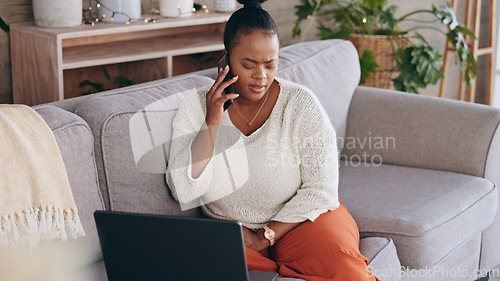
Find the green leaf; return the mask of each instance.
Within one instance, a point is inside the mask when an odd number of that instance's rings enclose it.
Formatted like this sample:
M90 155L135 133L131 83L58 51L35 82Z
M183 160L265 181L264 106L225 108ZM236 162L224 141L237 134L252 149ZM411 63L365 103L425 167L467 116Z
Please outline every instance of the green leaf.
M92 82L88 80L83 80L85 81L80 82L79 87L80 88L88 85L92 85L93 84Z
M103 71L105 79L104 85L108 85L111 81L110 75L109 75L108 71L104 68L103 67Z
M375 56L373 51L368 49L365 49L362 55L359 60L360 62L361 73L360 82L362 85L371 75L371 73L375 73L377 70L379 66L376 61Z
M450 3L446 3L448 4L439 8L439 9L432 5L432 11L439 20L444 24L448 26L450 30L454 30L456 26L460 25L460 24L452 8Z
M0 28L7 33L9 33L10 32L10 28L0 16Z
M369 9L372 10L381 9L387 4L387 0L363 0L362 3L364 5Z
M101 85L103 84L95 84L93 87L93 91L94 93L101 92L107 90Z
M301 23L314 13L315 8L317 3L315 0L311 0L311 2L308 0L301 0L299 5L297 5L293 8L295 8L295 14L297 18L294 24L293 33L293 37L296 37L301 35L301 31L300 27Z
M127 78L122 76L117 76L113 81L113 83L123 86L129 86L133 84L133 82Z
M339 38L346 39L350 37L355 31L351 26L347 25L342 25L334 31L331 38Z
M321 21L317 23L317 27L318 33L315 35L322 40L339 38L344 39L348 38L353 32L352 28L348 27L350 26L343 25L338 28L339 29L333 30L323 25Z
M425 87L426 85L423 80L418 74L416 67L412 62L412 56L411 54L414 48L415 47L410 47L398 50L395 55L396 57L396 69L400 72L399 76L395 79L393 81L396 90L408 92L413 93L418 93L417 89Z
M414 65L418 75L422 80L423 83L428 84L436 84L443 76L442 68L443 64L442 56L437 50L430 46L426 40L421 35L417 33L414 37L419 41L419 45L412 48L411 54L411 63Z
M473 31L472 31L468 28L462 25L458 25L455 29L456 31L461 33L465 35L471 36L472 38L477 39Z
M209 57L201 61L202 64L206 64L216 59L213 57Z
M398 20L396 17L395 13L396 9L396 6L392 5L385 10L378 10L377 13L380 19L381 23L385 24L385 27L382 29L393 31L396 27Z

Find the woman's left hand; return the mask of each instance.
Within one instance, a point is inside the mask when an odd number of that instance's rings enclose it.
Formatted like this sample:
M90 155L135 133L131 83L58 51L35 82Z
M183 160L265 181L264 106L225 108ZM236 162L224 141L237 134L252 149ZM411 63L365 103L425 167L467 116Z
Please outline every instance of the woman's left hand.
M263 250L269 246L269 242L268 240L264 238L263 234L259 232L255 233L244 227L243 228L243 234L245 246L254 250L258 252L262 250ZM260 233L262 235L257 235Z

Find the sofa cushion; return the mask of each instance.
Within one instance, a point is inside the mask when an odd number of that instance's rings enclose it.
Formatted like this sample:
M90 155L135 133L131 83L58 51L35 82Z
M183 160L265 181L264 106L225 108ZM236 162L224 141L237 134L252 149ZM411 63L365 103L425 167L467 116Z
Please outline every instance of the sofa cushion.
M379 164L373 165L340 161L340 170L339 196L358 224L361 236L381 236L393 239L402 265L417 268L432 266L460 245L489 225L495 216L497 207L497 191L495 185L482 178L452 172Z
M325 109L336 131L338 139L342 139L345 137L347 117L349 107L353 93L359 82L360 74L360 69L357 51L350 41L335 39L334 40L314 41L306 42L287 46L281 49L278 72L277 76L304 85L313 91L320 101ZM339 143L339 151L343 148L341 143Z
M181 211L179 204L173 200L165 181L166 164L170 141L172 120L186 93L196 88L212 84L213 80L206 77L192 75L178 78L164 79L138 86L115 90L99 96L89 98L79 104L75 112L88 122L94 134L96 157L101 189L106 203L112 211L122 211L192 216L197 214L198 210Z
M104 210L104 206L98 185L97 172L94 157L94 152L92 132L86 122L76 115L59 108L45 105L33 107L42 117L52 130L54 134L62 156L68 176L69 181L79 214L86 236L77 240L72 244L79 249L79 256L81 260L85 265L94 263L102 258L97 232L93 217L94 210Z
M373 271L367 275L371 276L372 274L378 277L382 281L399 281L401 276L400 271L401 266L394 243L391 239L380 237L368 237L360 239L360 251L369 261L369 268Z

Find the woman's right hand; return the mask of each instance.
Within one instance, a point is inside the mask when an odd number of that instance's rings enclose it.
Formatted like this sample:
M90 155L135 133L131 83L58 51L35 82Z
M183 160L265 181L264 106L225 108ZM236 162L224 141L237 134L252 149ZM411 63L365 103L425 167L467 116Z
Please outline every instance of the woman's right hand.
M223 114L224 110L223 105L228 100L237 98L240 95L232 93L223 96L223 90L238 80L238 76L224 82L223 80L229 72L229 66L227 66L223 69L220 69L218 75L217 79L211 89L207 92L206 97L206 106L207 110L206 117L206 122L207 126L218 126L222 121Z

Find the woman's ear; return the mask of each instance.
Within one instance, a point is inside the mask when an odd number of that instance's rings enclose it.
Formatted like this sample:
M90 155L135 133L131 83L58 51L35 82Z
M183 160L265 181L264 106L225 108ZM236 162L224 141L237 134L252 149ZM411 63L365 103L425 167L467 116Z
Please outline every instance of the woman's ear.
M228 53L224 48L222 51L223 55L226 55Z

